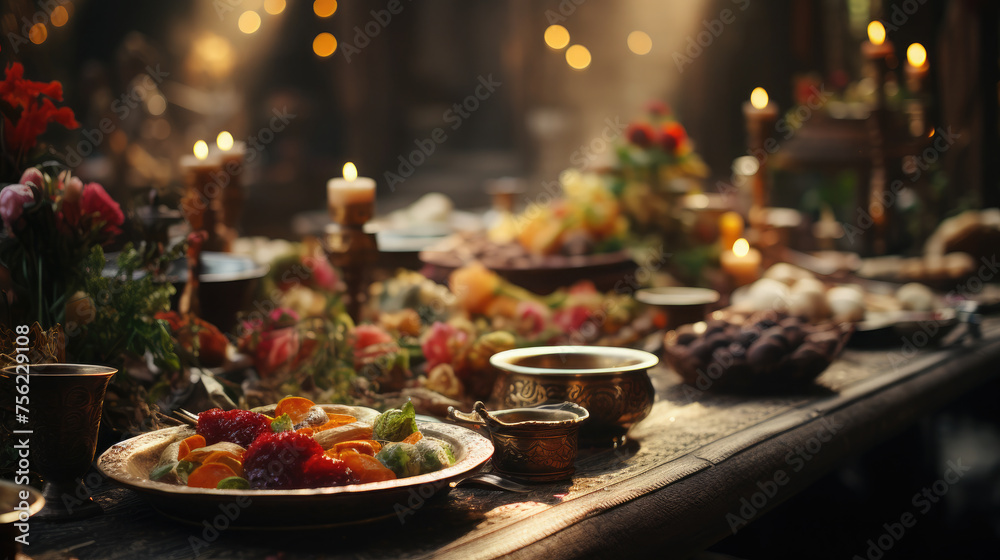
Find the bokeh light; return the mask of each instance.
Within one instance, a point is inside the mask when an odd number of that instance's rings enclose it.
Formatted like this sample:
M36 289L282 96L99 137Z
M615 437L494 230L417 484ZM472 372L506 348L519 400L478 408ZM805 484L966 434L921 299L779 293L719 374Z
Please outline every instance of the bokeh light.
M544 31L544 39L546 44L551 48L559 50L566 47L569 43L570 39L570 35L568 31L565 27L555 24L557 25L551 25Z
M162 115L165 111L167 107L166 99L160 94L156 93L148 97L146 101L146 107L150 115L157 116Z
M64 6L56 6L52 11L50 16L50 20L53 26L57 27L61 27L67 23L69 18L69 14L67 10Z
M313 4L313 10L316 15L322 18L330 17L336 12L338 5L337 0L315 0Z
M314 38L313 45L313 50L315 54L321 57L327 57L333 54L337 47L337 40L332 34L325 32L319 34Z
M738 238L734 244L732 249L734 254L738 257L742 257L746 256L749 252L749 245L748 241L744 238Z
M652 42L650 37L646 32L636 30L630 33L627 38L627 43L629 50L638 55L644 55L649 53L652 48Z
M573 68L578 70L582 70L586 68L590 65L592 59L590 51L585 47L581 45L573 45L567 49L566 54L567 63Z
M264 0L264 11L271 15L275 15L279 14L285 10L286 6L286 0Z
M238 24L240 30L246 34L251 34L255 32L260 28L261 22L260 16L254 11L246 11L239 17Z
M42 44L47 39L47 29L45 25L41 23L35 23L29 30L29 40L36 45Z
M769 97L765 89L761 87L756 87L752 92L750 97L751 105L757 109L764 109L768 105Z

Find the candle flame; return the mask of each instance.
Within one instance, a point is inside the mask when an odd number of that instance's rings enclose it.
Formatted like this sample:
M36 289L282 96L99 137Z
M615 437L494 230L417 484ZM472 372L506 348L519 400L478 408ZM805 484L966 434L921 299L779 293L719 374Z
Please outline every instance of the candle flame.
M346 180L350 181L354 181L358 176L357 167L351 162L347 162L343 167L343 176Z
M886 31L882 23L878 21L873 21L868 24L867 31L870 42L876 46L883 44L886 38Z
M757 87L751 92L750 100L753 107L758 110L763 109L768 105L769 99L768 95L765 89L761 87Z
M207 143L203 140L198 140L194 145L193 150L194 156L199 160L203 160L207 159L209 153L209 149Z
M927 53L925 47L919 43L912 43L907 49L907 60L910 65L916 68L920 68L926 63L927 57Z
M227 131L223 131L218 134L216 141L218 147L223 151L228 151L233 148L234 144L234 140L232 135Z
M734 244L732 250L736 257L745 257L749 252L750 247L748 241L744 238L739 238Z

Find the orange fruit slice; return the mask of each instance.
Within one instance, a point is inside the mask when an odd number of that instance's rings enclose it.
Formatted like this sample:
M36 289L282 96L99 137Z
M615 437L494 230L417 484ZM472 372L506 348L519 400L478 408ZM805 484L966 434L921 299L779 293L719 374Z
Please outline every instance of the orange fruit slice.
M303 421L308 413L309 409L316 405L312 401L306 398L302 397L289 396L282 399L276 406L274 414L275 418L287 413L292 421L293 424L297 424Z
M353 452L346 452L340 455L340 460L344 461L358 479L360 483L378 482L386 480L395 480L396 476L393 471L385 467L379 460L372 456Z
M203 465L212 464L221 464L230 468L237 476L242 477L243 475L243 469L241 459L234 454L226 451L215 451L203 460Z
M401 441L404 443L415 444L422 439L422 435L419 431L415 431Z
M237 476L235 472L229 467L220 463L203 464L190 473L188 477L188 486L200 488L216 488L221 481L227 478Z
M358 420L354 416L343 414L326 413L329 419L329 421L320 426L313 429L316 431L321 431L338 427L344 425L353 423Z
M183 440L180 445L178 452L178 460L183 460L192 451L206 446L206 440L202 435L196 434Z

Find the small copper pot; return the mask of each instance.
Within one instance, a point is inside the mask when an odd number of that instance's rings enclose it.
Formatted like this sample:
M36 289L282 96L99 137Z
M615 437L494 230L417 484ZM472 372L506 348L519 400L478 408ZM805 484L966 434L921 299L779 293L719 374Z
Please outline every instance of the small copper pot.
M463 413L449 406L449 418L455 421L470 424L487 432L493 443L495 450L492 458L493 468L502 474L529 481L551 481L569 478L575 471L574 463L578 450L578 435L580 427L589 417L588 411L578 405L568 402L549 404L531 408L519 408L489 412L481 401L475 403L475 413Z

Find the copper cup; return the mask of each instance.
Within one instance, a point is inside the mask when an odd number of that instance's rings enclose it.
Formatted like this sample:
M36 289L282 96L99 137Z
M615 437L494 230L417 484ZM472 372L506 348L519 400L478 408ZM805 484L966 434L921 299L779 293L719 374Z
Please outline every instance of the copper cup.
M13 423L10 427L15 443L27 440L27 461L31 469L39 474L44 482L43 495L47 505L36 518L65 520L91 517L102 512L80 480L90 467L95 455L99 427L106 388L117 369L103 366L76 364L38 364L13 366L0 370L0 382L11 387L11 394L28 396L26 410L15 408L9 416ZM28 387L26 395L19 388L24 386Z

